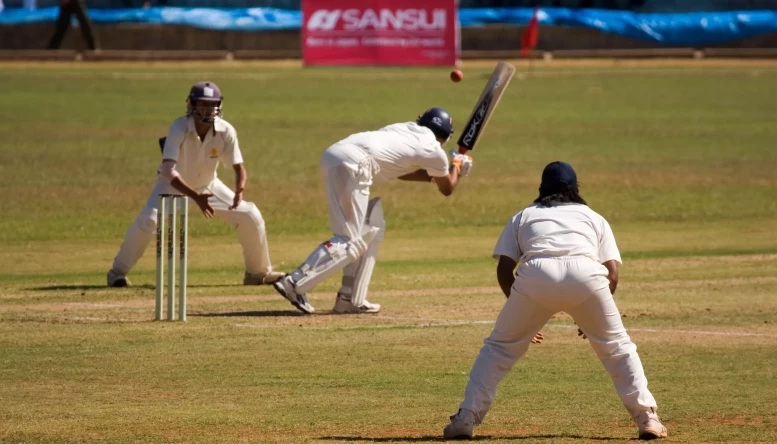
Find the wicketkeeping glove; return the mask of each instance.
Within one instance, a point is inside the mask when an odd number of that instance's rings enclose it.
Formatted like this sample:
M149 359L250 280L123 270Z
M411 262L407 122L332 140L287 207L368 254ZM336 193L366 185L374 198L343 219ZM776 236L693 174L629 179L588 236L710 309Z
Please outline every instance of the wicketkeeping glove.
M450 152L452 159L451 164L457 166L460 176L467 176L471 169L473 164L473 160L471 156L464 154L462 154L457 151L452 149Z

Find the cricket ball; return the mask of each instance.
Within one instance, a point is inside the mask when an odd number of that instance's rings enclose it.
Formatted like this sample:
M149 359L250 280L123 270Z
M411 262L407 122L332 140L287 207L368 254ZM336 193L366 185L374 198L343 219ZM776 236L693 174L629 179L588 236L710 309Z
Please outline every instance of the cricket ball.
M463 72L457 69L452 71L451 70L450 77L453 82L460 82L463 78Z

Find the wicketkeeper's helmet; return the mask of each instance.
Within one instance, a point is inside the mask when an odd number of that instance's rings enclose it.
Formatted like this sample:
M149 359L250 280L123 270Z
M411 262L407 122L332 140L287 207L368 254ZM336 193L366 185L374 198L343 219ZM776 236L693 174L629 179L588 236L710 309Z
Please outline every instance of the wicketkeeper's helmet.
M204 123L213 123L216 117L220 117L223 115L222 106L223 99L220 90L216 84L212 82L200 82L193 85L187 98L187 116L192 116Z

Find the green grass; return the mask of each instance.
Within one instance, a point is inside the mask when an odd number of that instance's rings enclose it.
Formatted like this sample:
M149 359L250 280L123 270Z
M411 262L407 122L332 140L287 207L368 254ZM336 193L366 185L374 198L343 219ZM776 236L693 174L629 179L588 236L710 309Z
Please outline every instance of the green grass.
M0 196L4 217L0 219L0 443L435 442L462 396L469 369L503 302L490 253L505 221L534 198L543 165L562 159L576 166L586 200L611 222L625 260L616 300L640 354L672 442L777 442L774 389L777 378L777 129L777 67L749 62L674 66L658 62L633 65L542 64L514 80L475 152L475 169L451 198L443 198L428 184L391 183L372 190L384 199L388 228L369 296L385 308L377 316L330 316L337 280L326 281L309 297L322 315L301 317L268 287L241 287L242 259L233 230L225 223L191 217L188 324L152 323L154 259L147 253L132 273L133 288L118 290L104 288L105 273L129 224L149 194L159 157L156 140L182 111L189 84L206 78L218 82L226 97L225 116L236 126L250 177L247 198L258 205L266 219L273 261L281 269L292 270L327 233L325 200L317 170L318 156L327 146L350 133L412 118L433 104L448 108L461 126L490 71L490 62L464 65L465 81L453 85L444 69L301 69L284 63L74 64L7 63L0 66L4 105L0 110ZM489 442L621 442L637 435L600 364L567 315L559 314L545 327L546 343L533 347L502 384L494 408L477 432ZM230 171L221 171L225 183L233 182Z

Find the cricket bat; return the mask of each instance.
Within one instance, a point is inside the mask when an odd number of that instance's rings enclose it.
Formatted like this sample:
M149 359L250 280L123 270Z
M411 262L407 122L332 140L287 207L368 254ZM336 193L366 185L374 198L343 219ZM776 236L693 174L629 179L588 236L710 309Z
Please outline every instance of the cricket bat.
M512 65L508 63L500 61L496 66L491 76L485 86L458 140L459 152L463 154L474 149L476 144L484 130L493 112L515 72L516 68Z

